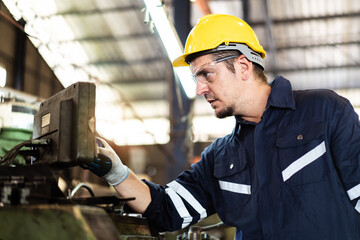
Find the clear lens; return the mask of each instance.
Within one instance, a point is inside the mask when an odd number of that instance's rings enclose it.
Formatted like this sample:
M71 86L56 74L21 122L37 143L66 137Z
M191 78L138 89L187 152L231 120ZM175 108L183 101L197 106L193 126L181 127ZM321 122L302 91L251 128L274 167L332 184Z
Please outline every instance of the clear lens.
M232 55L230 56L224 57L210 62L203 65L198 68L192 75L192 77L195 83L198 81L202 83L206 84L210 82L215 78L217 71L218 70L214 68L210 68L206 69L208 67L212 67L216 65L217 63L230 59L238 57L238 55Z

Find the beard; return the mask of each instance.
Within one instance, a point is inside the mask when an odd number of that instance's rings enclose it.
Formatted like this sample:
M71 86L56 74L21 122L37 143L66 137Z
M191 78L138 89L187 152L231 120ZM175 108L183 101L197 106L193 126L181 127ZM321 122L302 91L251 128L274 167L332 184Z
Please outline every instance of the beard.
M215 112L216 117L220 119L225 118L231 116L235 115L234 114L234 108L230 106L229 106L224 109L217 112Z

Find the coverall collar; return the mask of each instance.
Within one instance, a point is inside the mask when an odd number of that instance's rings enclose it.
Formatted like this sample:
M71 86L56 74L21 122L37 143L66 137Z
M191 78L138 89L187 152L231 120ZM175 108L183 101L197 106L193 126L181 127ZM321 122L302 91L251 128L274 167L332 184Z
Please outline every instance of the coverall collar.
M293 94L291 85L289 80L281 76L277 76L273 81L268 84L272 87L268 100L266 110L270 107L279 108L288 108L294 110L296 109L295 104L295 99ZM240 125L243 124L254 124L256 123L251 123L247 121L246 121L239 116L235 116L236 121L236 125L231 137L232 138L229 138L230 141L235 134L235 133L240 130Z

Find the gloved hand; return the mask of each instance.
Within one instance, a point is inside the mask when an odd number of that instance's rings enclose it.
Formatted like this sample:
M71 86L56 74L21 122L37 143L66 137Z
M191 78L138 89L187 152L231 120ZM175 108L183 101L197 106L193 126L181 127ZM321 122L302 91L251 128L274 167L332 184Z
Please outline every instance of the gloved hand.
M128 167L123 164L118 156L115 152L105 140L100 138L96 138L98 149L98 158L95 157L93 162L86 164L87 165L82 167L88 169L98 176L104 179L111 185L118 185L128 177L129 171Z

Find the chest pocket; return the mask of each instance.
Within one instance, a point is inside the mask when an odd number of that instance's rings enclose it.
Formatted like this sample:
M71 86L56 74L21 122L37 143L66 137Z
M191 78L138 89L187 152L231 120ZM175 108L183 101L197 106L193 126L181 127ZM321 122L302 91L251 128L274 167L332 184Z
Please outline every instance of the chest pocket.
M324 138L323 126L321 121L314 121L307 124L302 124L284 129L279 130L278 133L276 143L278 151L283 180L285 182L292 185L298 185L320 181L324 178L326 171L326 164L325 159L326 148Z
M234 211L234 208L238 208L247 203L251 196L251 189L250 172L249 167L246 161L245 151L240 145L235 149L226 149L222 151L216 156L214 168L214 175L217 180L217 184L219 184L219 195L217 198L217 202L223 207L225 207L225 212Z

